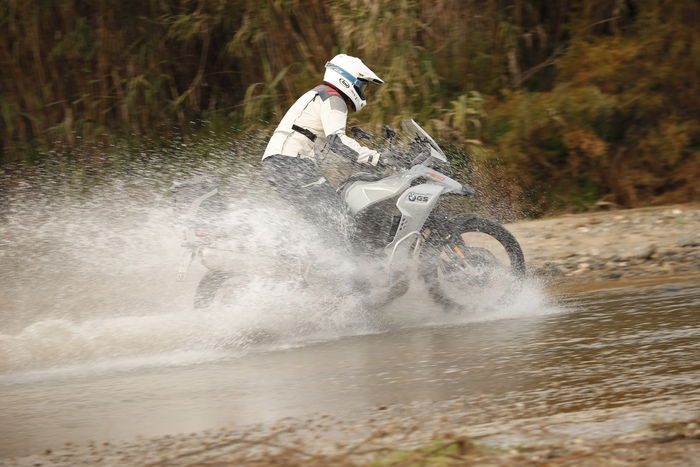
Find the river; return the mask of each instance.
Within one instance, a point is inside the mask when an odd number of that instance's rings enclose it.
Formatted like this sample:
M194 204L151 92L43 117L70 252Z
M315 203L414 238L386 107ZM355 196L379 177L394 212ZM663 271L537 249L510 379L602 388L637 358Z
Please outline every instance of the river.
M0 455L7 456L23 455L72 442L128 440L135 437L190 432L220 427L244 427L256 424L272 424L286 417L302 418L321 413L348 418L377 406L437 402L459 398L478 402L464 406L472 422L543 416L654 403L669 417L700 409L700 282L682 283L581 293L548 299L536 286L507 312L497 310L455 320L413 320L409 326L392 324L379 330L352 326L352 332L308 335L291 340L268 334L242 352L234 347L212 354L174 349L145 356L97 353L98 357L63 363L48 358L49 365L20 368L9 365L0 376ZM114 317L111 323L100 323L117 333L130 333L135 345L142 345L135 327L144 326L153 340L157 335L148 321ZM420 298L406 299L425 317L442 313ZM64 342L53 341L59 346L76 345L74 352L85 352L84 343L70 343L70 334L63 334ZM5 345L21 345L18 336L4 335ZM32 338L25 328L23 346ZM386 313L401 313L401 305ZM395 314L390 322L400 322Z
M459 399L462 414L472 423L652 404L666 417L698 410L700 397L700 285L697 281L561 295L534 281L528 283L513 304L493 308L474 297L471 309L463 314L445 314L416 283L403 298L381 309L367 308L351 295L338 296L336 287L300 289L282 281L256 280L237 291L232 300L206 313L193 310L191 297L204 268L195 262L185 282L175 281L182 254L180 229L166 196L169 181L181 176L170 157L149 162L156 168L128 167L122 173L91 171L89 190L75 171L6 179L0 218L0 458L35 453L67 443L104 442L225 427L234 429L273 424L286 417L302 419L318 414L360 420L380 406L415 408ZM257 242L274 241L299 233L302 240L309 238L288 215L262 196L230 189L236 200L225 220ZM207 168L237 187L255 186L246 171L231 165L227 149L222 160ZM356 267L321 250L315 252L338 272ZM364 262L359 267L371 281L373 271ZM319 245L306 241L308 251Z

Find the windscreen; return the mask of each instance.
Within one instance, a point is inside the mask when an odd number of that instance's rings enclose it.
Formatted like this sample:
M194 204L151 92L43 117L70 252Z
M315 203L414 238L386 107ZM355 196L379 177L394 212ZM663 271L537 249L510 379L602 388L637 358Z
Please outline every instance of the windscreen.
M417 161L429 167L431 167L446 175L451 176L451 171L450 164L445 154L429 134L412 119L402 121L401 125L406 136L415 141L419 141L421 145L427 146L431 149L429 158L423 161Z
M405 133L412 139L416 137L421 140L426 142L438 153L432 155L447 163L447 158L442 150L429 134L419 125L412 119L401 121L401 125Z

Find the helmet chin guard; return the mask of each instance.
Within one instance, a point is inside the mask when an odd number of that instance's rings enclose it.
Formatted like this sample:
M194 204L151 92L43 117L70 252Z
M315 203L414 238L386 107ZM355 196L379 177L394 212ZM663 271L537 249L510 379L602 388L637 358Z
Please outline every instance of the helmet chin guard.
M334 86L348 98L353 104L355 110L359 112L366 104L366 97L364 92L366 85L370 82L381 85L385 82L381 79L358 58L349 56L344 54L340 54L335 56L332 60L326 63L325 68L324 81Z

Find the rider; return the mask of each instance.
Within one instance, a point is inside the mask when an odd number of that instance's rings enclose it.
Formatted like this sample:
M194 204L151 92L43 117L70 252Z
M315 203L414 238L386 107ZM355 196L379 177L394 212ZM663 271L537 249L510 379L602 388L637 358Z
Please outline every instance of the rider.
M346 228L345 204L322 174L316 162L317 155L328 149L357 163L376 166L381 158L378 152L363 146L345 134L346 123L349 108L359 112L366 104L365 89L368 83L383 84L382 80L358 58L339 53L325 67L324 82L301 96L285 114L268 143L262 159L262 166L269 183L308 220L332 236L346 237L342 234Z

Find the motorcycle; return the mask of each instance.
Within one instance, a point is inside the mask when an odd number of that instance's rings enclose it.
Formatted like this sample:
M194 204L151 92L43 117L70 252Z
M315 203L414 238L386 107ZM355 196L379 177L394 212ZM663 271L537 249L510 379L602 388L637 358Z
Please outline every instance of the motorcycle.
M360 172L353 173L338 185L337 191L345 203L355 226L349 242L373 257L382 256L387 283L382 286L383 292L372 299L375 306L381 306L405 294L412 280L417 278L423 281L431 298L448 311L468 311L475 296L488 289L491 304L502 304L512 299L520 289L526 272L525 259L519 243L509 231L497 222L470 212L452 215L447 200L456 196L475 197L476 190L451 178L449 162L444 152L429 134L412 119L401 123L410 141L407 151L389 151L383 169L392 170L391 174ZM195 293L194 304L197 309L207 308L233 275L246 274L234 267L225 267L222 258L232 254L232 248L220 246L231 239L225 232L214 236L202 232L202 227L190 223L183 246L187 249L179 274L182 279L193 259L197 256L209 270L200 281ZM227 264L256 264L266 261L292 269L303 285L312 282L314 274L323 275L303 254L271 256L237 244L237 255L248 252L251 262L235 261ZM198 217L197 212L213 212L204 208L219 194L213 185L199 182L200 188L189 208L190 220ZM392 146L397 133L387 127L385 136ZM189 183L178 188L197 187L198 183ZM359 131L354 137L369 137L366 133Z

